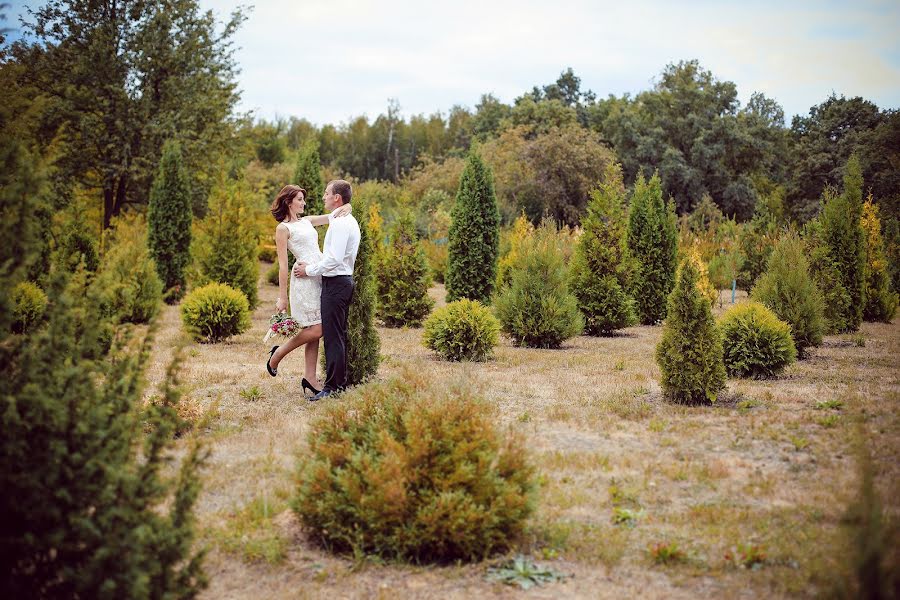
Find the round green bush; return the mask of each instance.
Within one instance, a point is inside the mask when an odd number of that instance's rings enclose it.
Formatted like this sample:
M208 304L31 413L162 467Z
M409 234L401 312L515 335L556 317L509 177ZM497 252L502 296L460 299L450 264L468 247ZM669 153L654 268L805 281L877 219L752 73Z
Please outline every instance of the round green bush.
M275 246L269 245L260 245L258 252L258 258L264 262L273 263L277 263L277 251Z
M425 346L439 354L442 358L452 361L483 361L490 358L499 338L500 323L488 309L477 301L462 299L435 310L425 323L423 342Z
M358 387L332 406L310 429L309 450L301 460L292 506L312 538L332 550L416 561L439 562L480 559L509 547L522 531L526 519L534 507L535 477L522 440L515 435L501 435L487 404L463 387L452 389L432 385L410 369L402 377L386 382Z
M718 325L722 335L725 367L729 374L733 376L761 378L774 376L796 360L797 351L791 336L791 328L764 305L753 300L735 306L727 311L722 317Z
M246 331L250 327L249 304L243 293L225 284L212 283L191 291L182 301L181 308L183 323L196 340L211 343L215 343Z
M14 287L11 294L13 318L12 330L17 333L23 333L29 330L45 313L48 303L48 299L45 293L34 282L24 281Z

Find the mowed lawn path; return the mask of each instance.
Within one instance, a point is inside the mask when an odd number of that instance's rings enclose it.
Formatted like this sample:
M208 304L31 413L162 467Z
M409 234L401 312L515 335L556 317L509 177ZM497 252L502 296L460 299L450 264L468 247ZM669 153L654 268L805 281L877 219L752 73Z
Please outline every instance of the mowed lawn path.
M862 431L875 460L876 483L887 510L897 517L900 494L900 337L896 324L864 324L859 335L829 336L822 345L776 380L729 380L726 396L713 408L668 404L660 395L654 352L661 327L633 327L612 338L575 337L558 350L521 349L503 338L492 362L455 364L438 361L421 343L422 329L380 329L383 356L379 380L412 372L441 384L462 383L497 406L497 420L524 433L542 478L537 510L516 550L528 553L537 563L573 577L525 592L484 578L486 571L498 558L472 565L422 566L388 563L365 557L336 556L308 542L288 505L297 460L304 455L309 424L334 400L316 404L304 400L299 386L303 357L299 351L282 362L278 378L269 378L264 367L268 346L261 343L278 291L260 280L260 300L250 331L223 344L188 344L181 372L187 406L207 414L201 433L211 450L197 511L201 543L209 548L205 566L211 582L205 598L540 598L699 598L815 597L846 565L848 548L839 524L859 485L854 441ZM182 334L178 307L165 307L149 370L150 394L161 379ZM737 544L757 545L766 555L758 569L740 568L724 557ZM659 543L676 543L684 558L666 566L654 561L648 548ZM430 292L442 304L444 291L439 285Z

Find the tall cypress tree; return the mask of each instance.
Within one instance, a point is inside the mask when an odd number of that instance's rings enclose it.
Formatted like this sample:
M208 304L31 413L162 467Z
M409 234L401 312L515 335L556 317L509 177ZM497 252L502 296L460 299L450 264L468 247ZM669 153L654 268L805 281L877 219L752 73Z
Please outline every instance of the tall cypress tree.
M582 222L583 233L579 239L571 271L571 286L585 320L585 332L591 335L609 335L615 330L632 325L637 322L634 299L630 296L629 285L630 262L627 255L626 232L625 193L620 166L612 163L607 169L604 183L591 193L586 215Z
M348 315L347 355L348 359L348 385L356 385L364 382L374 376L377 372L380 360L380 338L374 324L376 305L376 275L373 262L374 256L373 241L369 232L366 206L362 202L354 201L360 216L358 220L361 234L360 244L354 268L354 291Z
M866 262L865 233L861 226L863 178L858 157L854 154L849 160L846 167L843 192L839 195L827 195L822 210L821 218L823 239L827 247L829 256L836 268L843 287L849 295L850 302L845 315L845 323L843 329L847 331L856 331L861 324L865 302L865 270Z
M431 275L422 246L416 235L415 225L412 215L407 212L402 215L394 225L390 242L381 273L386 283L385 292L380 298L378 310L381 319L388 327L419 326L435 304L428 294L428 289L431 283Z
M486 304L490 302L495 283L499 245L499 228L500 216L494 189L492 173L474 147L469 153L460 181L455 203L451 213L452 222L449 230L448 263L445 279L448 303L466 297Z
M874 204L870 196L863 207L862 225L866 235L866 255L867 259L865 293L865 302L863 314L864 319L868 321L878 321L890 323L896 310L898 299L897 293L891 291L888 268L881 228L878 206Z
M295 170L293 183L303 188L307 191L305 214L310 215L322 214L324 210L323 199L325 184L321 172L321 166L318 142L313 139L308 141L301 147L298 157L297 165ZM323 232L326 228L320 228Z
M178 299L183 295L185 284L185 269L190 261L191 226L192 222L191 193L179 146L176 142L168 141L164 146L158 172L151 188L148 211L148 243L151 254L155 261L157 271L163 283L167 299Z
M635 300L639 319L645 325L655 324L666 317L666 300L674 285L678 236L674 203L664 203L659 175L655 174L648 182L641 174L637 178L632 195L629 215L627 245L629 251L635 260L632 284L632 295Z

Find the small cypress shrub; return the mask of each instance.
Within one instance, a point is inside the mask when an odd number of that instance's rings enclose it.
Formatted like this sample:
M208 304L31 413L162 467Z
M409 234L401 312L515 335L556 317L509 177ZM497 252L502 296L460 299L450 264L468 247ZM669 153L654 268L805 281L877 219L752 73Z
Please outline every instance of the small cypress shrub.
M258 252L258 256L259 260L269 263L277 263L277 250L275 246L269 244L265 244L259 246Z
M499 238L499 228L500 216L494 189L492 172L474 147L469 153L461 176L454 206L451 215L452 222L449 230L448 263L445 277L448 303L463 298L477 300L485 304L490 302L496 279Z
M112 227L106 232L106 250L92 287L104 314L115 322L146 323L157 314L162 299L163 285L148 247L148 236L147 225L141 215L116 217Z
M797 354L796 348L792 339L790 326L780 319L770 310L758 302L752 301L733 306L724 314L719 322L719 327L722 337L724 362L726 370L730 376L761 378L774 376L796 360Z
M239 291L232 288L225 284L212 283L191 291L183 300L181 305L182 319L186 328L198 342L216 343L246 331L250 326L249 307L246 297Z
M806 347L821 345L824 327L824 308L821 294L809 272L809 264L806 257L806 249L801 239L795 233L787 233L779 241L770 255L765 273L759 277L751 293L751 298L762 303L770 309L782 320L790 325L792 338L801 357Z
M419 326L431 310L435 301L427 294L431 283L431 274L421 245L416 236L415 226L411 214L407 213L399 218L393 228L390 245L387 251L381 274L385 288L378 307L379 316L387 327Z
M41 288L31 281L23 281L16 285L10 294L12 307L12 331L16 333L24 333L31 329L45 314L48 304L48 298Z
M558 244L555 225L543 224L533 235L522 244L518 267L513 270L509 286L500 293L495 302L496 313L505 332L511 336L516 345L543 348L558 348L565 340L580 334L584 326L584 321L577 304L577 299L568 291L567 270L563 256Z
M0 596L10 598L193 598L207 584L202 569L203 551L195 549L193 506L200 489L198 473L205 456L196 439L179 451L179 468L171 442L178 423L174 407L179 402L175 366L169 367L160 403L143 403L144 374L153 340L128 338L107 355L96 325L102 318L88 294L85 272L52 274L47 294L53 299L46 325L27 336L0 335L0 395L2 399L0 449L0 555L3 569ZM6 288L0 285L0 304L6 305Z
M783 207L784 189L777 186L770 194L759 198L754 208L754 213L750 222L746 224L740 235L740 248L743 259L740 271L737 276L737 285L743 289L750 291L760 275L765 272L768 259L778 239L779 231L779 226L783 218Z
M844 287L839 265L834 261L829 247L824 238L822 215L804 224L803 233L811 274L822 296L823 302L824 333L836 333L850 331L849 317L851 297L848 290ZM823 194L825 204L831 203L835 196L834 190L826 189Z
M376 298L376 285L373 261L373 241L368 228L367 219L358 219L361 238L354 269L354 290L348 314L348 329L347 348L348 366L347 377L348 385L355 385L365 382L377 373L380 360L380 339L375 324ZM355 205L361 208L360 214L367 214L365 204L355 200Z
M63 236L61 245L55 251L65 269L70 271L75 270L82 261L85 269L93 274L99 268L100 259L95 238L86 232L83 224L76 221L68 223L68 230Z
M209 204L210 210L206 218L199 223L196 243L193 248L196 258L198 270L194 285L201 286L210 282L223 283L244 293L251 309L257 305L258 257L258 232L255 227L244 183L239 181L222 181L214 188Z
M878 321L890 323L896 310L898 302L898 294L890 290L890 275L888 269L878 210L870 197L863 206L862 225L866 235L866 255L867 259L866 280L864 293L865 303L862 317L867 321Z
M499 340L500 323L488 308L477 301L463 299L451 303L434 311L425 322L423 344L446 360L455 361L484 361L490 359Z
M324 213L323 199L325 184L321 171L321 163L317 139L311 139L304 144L300 150L294 175L293 183L307 190L305 214L310 215L316 215Z
M476 561L507 548L520 532L533 509L534 473L521 438L500 434L486 402L466 389L432 385L410 370L404 376L349 392L340 403L330 405L325 415L314 423L309 434L309 451L298 467L297 491L291 505L313 538L333 550L423 562Z
M177 143L170 141L164 144L158 172L151 187L147 217L149 248L164 288L167 292L167 299L174 301L182 296L186 288L185 271L190 262L191 227L193 218L191 192L182 159L180 147Z
M665 394L674 401L686 403L714 402L725 385L726 378L721 337L715 325L710 304L698 286L699 274L695 261L685 258L678 269L675 286L668 299L667 315L661 340L656 349L656 360L662 372L661 384Z
M497 293L510 284L512 272L518 262L522 244L528 238L534 234L534 227L524 213L515 220L506 240L500 239L508 244L508 250L503 254L498 263L497 280L495 288Z
M625 193L620 167L612 163L607 169L604 183L591 192L586 215L582 222L583 232L578 242L570 275L572 289L585 320L585 331L590 335L611 335L615 330L634 325L637 321L635 303L628 290L631 265L627 255L626 240L627 221L625 211Z
M632 280L632 296L636 303L639 320L643 325L653 325L666 317L666 300L674 285L676 268L678 235L673 202L665 203L662 196L661 182L657 173L648 181L640 174L634 184L629 213L627 246L630 253L635 259L634 276Z

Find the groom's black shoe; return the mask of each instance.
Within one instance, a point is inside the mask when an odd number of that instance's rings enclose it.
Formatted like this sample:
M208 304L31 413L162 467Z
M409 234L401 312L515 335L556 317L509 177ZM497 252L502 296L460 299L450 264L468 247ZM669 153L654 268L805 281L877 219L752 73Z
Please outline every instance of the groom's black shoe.
M334 393L330 390L323 389L323 390L313 396L309 398L309 401L317 401L328 397Z

